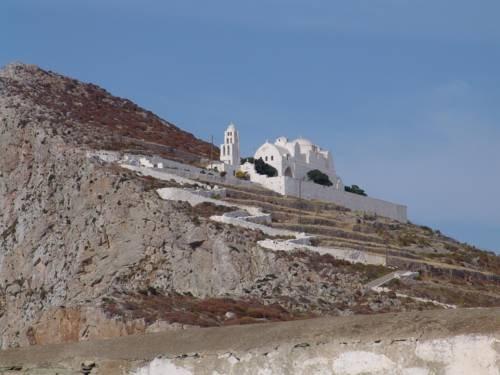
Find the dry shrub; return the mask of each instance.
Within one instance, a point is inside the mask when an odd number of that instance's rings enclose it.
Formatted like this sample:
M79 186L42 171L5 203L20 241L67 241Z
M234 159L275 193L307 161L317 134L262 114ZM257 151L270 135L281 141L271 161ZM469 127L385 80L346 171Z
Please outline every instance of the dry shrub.
M119 317L126 319L143 319L149 324L158 321L200 326L204 327L237 324L244 324L268 321L283 321L307 318L313 316L309 314L295 314L288 311L278 304L266 305L256 300L237 300L229 298L220 298L198 299L191 296L175 294L165 295L148 293L144 292L131 295L119 295L103 300L103 306L108 316ZM233 313L231 317L225 317L228 312Z

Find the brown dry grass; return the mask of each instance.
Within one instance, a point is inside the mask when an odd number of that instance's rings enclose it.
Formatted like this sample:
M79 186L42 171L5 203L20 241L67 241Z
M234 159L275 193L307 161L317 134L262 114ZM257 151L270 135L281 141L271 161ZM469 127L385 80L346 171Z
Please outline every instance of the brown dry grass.
M228 298L218 298L200 299L187 295L174 294L170 295L163 295L151 290L129 295L117 295L103 300L104 309L110 317L118 317L127 319L143 319L149 324L158 321L166 321L170 323L177 323L204 327L279 321L286 321L313 317L313 314L298 314L290 313L281 306L277 304L266 305L254 299L244 300L239 300ZM227 317L225 313L231 313Z
M49 109L54 124L53 131L78 144L86 144L93 148L124 151L159 155L187 162L196 162L211 155L216 160L219 155L219 150L208 143L197 139L191 134L180 129L173 124L161 119L150 111L141 108L129 100L113 96L102 88L92 84L88 84L40 69L18 68L25 69L26 81L9 81L7 86L11 94L20 96L31 101L35 104Z

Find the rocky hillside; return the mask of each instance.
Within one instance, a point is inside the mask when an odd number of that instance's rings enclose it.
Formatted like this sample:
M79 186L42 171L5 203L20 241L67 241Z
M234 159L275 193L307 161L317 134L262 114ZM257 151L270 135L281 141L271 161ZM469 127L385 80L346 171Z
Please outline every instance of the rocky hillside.
M304 251L283 253L264 250L257 245L263 233L211 222L208 217L222 208L210 205L191 206L186 203L160 200L155 188L174 184L138 176L132 172L87 156L89 150L112 150L156 154L194 164L210 154L210 146L126 100L113 97L102 89L30 66L15 64L0 71L0 246L0 339L2 348L48 343L67 342L181 328L187 325L212 326L299 319L322 315L341 315L432 308L436 306L387 293L365 291L364 284L389 272L387 268L352 265L327 256ZM281 226L293 225L293 201L289 208L273 204L274 197L266 198L262 193L257 201L271 211ZM375 219L357 218L351 212L346 220L359 220L357 236L376 236L367 232ZM252 193L234 189L229 200L252 199ZM327 216L320 226L335 230L334 219ZM339 240L339 236L325 236L322 241ZM382 228L392 234L391 222ZM496 258L485 255L492 266Z
M387 286L394 292L433 300L462 307L487 306L500 306L500 257L494 253L480 250L471 245L460 242L426 226L398 222L382 217L353 211L331 203L301 200L293 197L284 197L269 191L257 188L228 186L226 201L236 204L244 204L259 207L272 215L274 228L306 232L315 236L314 243L319 246L358 249L372 253L384 254L389 267L420 272L417 280L409 279L395 280Z
M59 135L74 146L83 144L97 149L116 150L146 154L155 154L186 162L196 162L203 158L218 157L218 149L186 132L126 99L115 97L96 85L88 84L51 72L45 71L33 65L11 64L3 69L0 76L2 96L12 98L7 106L18 111L31 111L32 117L24 117L20 126L23 127L29 122L51 121L50 136Z

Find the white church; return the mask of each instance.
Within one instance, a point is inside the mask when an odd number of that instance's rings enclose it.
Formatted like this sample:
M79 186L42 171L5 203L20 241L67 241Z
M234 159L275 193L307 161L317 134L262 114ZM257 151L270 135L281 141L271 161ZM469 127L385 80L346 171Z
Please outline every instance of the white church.
M294 196L306 199L314 199L332 202L350 209L373 213L405 222L407 218L407 206L346 192L341 179L336 173L332 153L301 137L290 142L286 137L279 137L274 143L266 142L256 150L254 157L255 160L261 159L276 169L278 175L271 177L257 173L254 163L248 161L241 166L240 143L240 137L235 125L231 122L224 133L224 142L220 147L220 162L210 164L209 168L225 173L229 178L233 178L239 170L247 174L251 182L260 184L264 187L284 195ZM332 183L332 186L325 186L309 181L308 172L318 170L327 175Z
M273 143L267 142L258 148L254 156L254 160L261 159L276 169L278 173L277 177L285 176L295 179L303 180L307 179L307 173L312 170L319 170L329 176L331 181L334 183L335 189L340 190L344 189L341 179L336 175L332 156L330 151L324 150L307 139L301 138L291 141L284 137L280 137ZM235 172L239 170L247 172L251 180L256 179L260 181L259 176L255 170L253 164L248 162L241 166L240 141L239 133L233 123L230 123L224 134L224 142L220 147L220 163L213 163L210 167L215 168L219 171L231 172Z
M278 176L284 176L296 179L303 180L307 179L307 173L313 170L319 170L327 175L333 183L335 189L340 190L344 189L341 179L336 174L332 156L330 151L324 150L307 139L299 138L290 142L286 137L280 137L273 143L265 142L256 152L254 158L257 159L261 158L267 163L274 167L278 172ZM248 172L251 177L254 171L250 169Z

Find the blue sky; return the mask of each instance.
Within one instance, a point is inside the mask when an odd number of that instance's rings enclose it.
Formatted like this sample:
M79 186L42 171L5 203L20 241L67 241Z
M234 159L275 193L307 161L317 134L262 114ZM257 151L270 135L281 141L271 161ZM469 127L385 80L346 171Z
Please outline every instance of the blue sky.
M240 129L244 154L249 155L264 141L282 135L292 138L302 135L333 151L337 169L346 184L356 183L366 189L369 195L407 204L411 221L432 226L463 241L491 250L500 250L500 4L498 0L255 0L249 1L227 0L154 0L2 0L0 4L0 66L12 61L27 62L103 86L114 94L129 98L205 140L213 134L218 142L228 121L234 121Z

